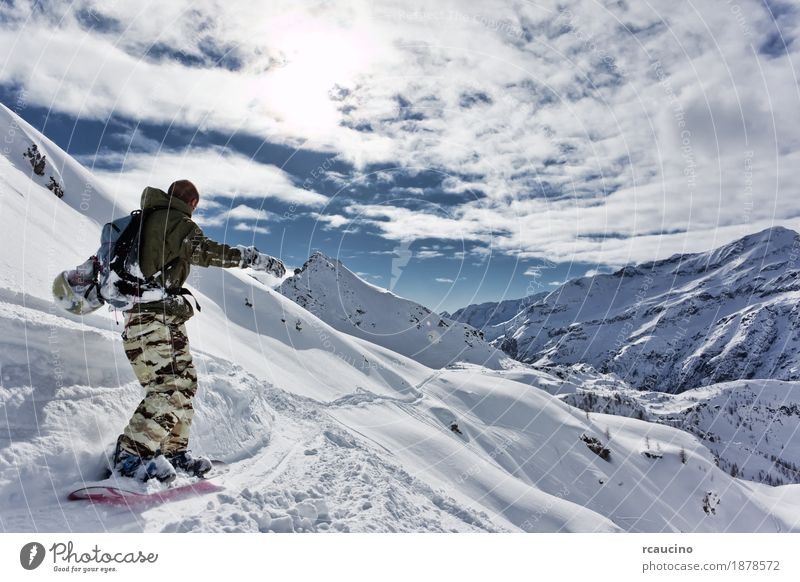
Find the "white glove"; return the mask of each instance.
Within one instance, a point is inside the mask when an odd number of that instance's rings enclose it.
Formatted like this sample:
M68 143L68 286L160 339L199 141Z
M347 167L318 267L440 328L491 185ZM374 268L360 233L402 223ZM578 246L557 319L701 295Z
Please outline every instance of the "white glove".
M249 267L259 271L270 273L279 278L284 276L286 271L285 267L282 262L278 259L260 252L254 246L246 247L237 244L237 248L241 251L241 259L240 268Z

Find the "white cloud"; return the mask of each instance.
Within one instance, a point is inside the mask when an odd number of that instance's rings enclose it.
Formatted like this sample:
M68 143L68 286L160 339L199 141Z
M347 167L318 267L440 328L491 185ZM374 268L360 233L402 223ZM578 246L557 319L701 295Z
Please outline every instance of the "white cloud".
M187 148L184 152L166 151L148 153L102 154L97 157L103 168L112 165L119 166L119 170L94 168L93 172L107 183L110 189L120 196L138 195L144 186L151 185L166 189L172 181L183 178L191 179L200 191L202 205L207 197L232 199L239 198L265 200L264 204L269 207L269 199L302 206L319 206L328 201L326 197L314 191L295 186L287 173L272 165L260 163L240 154L215 147L211 148ZM92 158L83 157L83 162L91 165Z
M414 258L421 260L425 260L429 259L438 258L445 256L443 253L437 250L429 249L423 249L414 253Z
M387 205L353 204L345 208L346 212L351 215L355 224L365 223L379 229L384 237L401 242L411 242L418 239L429 238L451 240L487 240L491 237L487 230L487 225L462 220L455 216L437 215L412 210L402 207Z
M2 9L3 16L27 7L29 16L0 31L0 53L8 56L0 72L0 83L23 83L30 99L75 116L103 120L114 114L148 122L254 133L274 142L332 151L343 145L353 160L384 156L391 143L380 136L363 136L339 125L339 114L329 94L336 84L347 84L383 54L387 45L377 38L377 31L361 18L358 24L337 21L341 14L304 9L291 3L266 2L249 4L248 9L212 1L124 6L86 0L77 0L67 9L52 1L45 10L25 1ZM213 45L234 49L243 59L242 67L235 71L213 66L213 58L204 66L187 66L174 59L148 57L150 49L167 47L172 53L197 58ZM82 27L75 16L89 10L102 17L120 20L119 29L106 32Z
M237 223L233 228L237 231L249 232L255 234L260 234L265 235L270 233L269 229L265 227L261 226L257 226L247 223Z
M743 22L726 3L599 3L592 1L521 3L443 0L436 3L385 1L303 5L282 0L242 5L205 0L145 4L80 0L67 4L49 1L41 11L22 1L0 8L8 23L0 32L0 82L23 84L30 101L76 116L105 120L111 114L150 122L253 133L269 141L334 152L354 163L389 162L401 171L434 169L447 175L444 186L449 199L441 213L353 202L343 215L317 217L331 228L342 227L352 217L378 230L384 238L405 243L423 237L475 241L494 251L521 257L615 265L708 248L772 224L797 225L794 189L800 180L800 94L795 71L800 43L790 43L788 55L762 55L755 49L777 30L764 4L756 0L736 0ZM168 184L176 174L198 176L200 189L216 196L271 197L313 206L326 198L295 187L280 170L211 151L205 155L132 155L121 175L105 173L122 191L139 193L144 183ZM106 32L81 28L74 15L89 9L121 25ZM200 64L191 67L147 52L154 45L185 54ZM241 65L236 71L217 66L211 46L230 53ZM783 15L779 29L790 40L800 32L797 16ZM396 183L397 172L384 170L377 176L381 187Z
M310 216L323 224L323 228L328 229L338 229L348 224L352 221L347 217L336 214L324 214L315 212L311 212Z
M261 209L255 208L242 204L227 211L227 217L230 218L248 220L268 220L274 216L273 214Z
M436 283L437 282L444 283L452 283L456 282L452 279L448 278L435 278Z

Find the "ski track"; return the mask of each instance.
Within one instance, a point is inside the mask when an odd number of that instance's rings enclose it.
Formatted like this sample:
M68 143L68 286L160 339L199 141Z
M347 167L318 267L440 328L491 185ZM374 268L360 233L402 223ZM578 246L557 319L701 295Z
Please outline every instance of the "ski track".
M145 517L160 531L173 532L200 531L239 532L246 531L304 532L311 531L497 531L485 518L461 509L453 500L443 498L382 457L382 452L342 429L341 423L327 416L324 408L285 393L272 391L269 400L280 412L273 427L271 443L251 459L234 464L228 474L218 480L228 491L219 494L166 505L150 511ZM211 510L216 515L212 522L205 521L201 516ZM175 512L183 515L176 519Z

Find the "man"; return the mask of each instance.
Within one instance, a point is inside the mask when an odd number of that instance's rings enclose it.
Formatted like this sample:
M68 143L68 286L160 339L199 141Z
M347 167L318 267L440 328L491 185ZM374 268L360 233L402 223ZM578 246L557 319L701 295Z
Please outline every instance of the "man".
M260 253L253 247L233 247L209 240L190 217L199 202L199 192L189 180L179 180L171 185L167 192L151 187L145 188L140 202L144 217L141 234L140 267L143 277L158 282L167 293L164 300L137 304L125 314L124 348L135 374L147 393L117 441L114 457L114 466L122 476L171 482L176 476L176 468L197 476L203 476L212 466L208 459L189 455L188 438L193 414L192 401L197 389L197 375L193 365L184 323L195 313L185 296L187 292L183 287L192 265L207 267L251 267L269 272L280 277L286 272L280 260Z

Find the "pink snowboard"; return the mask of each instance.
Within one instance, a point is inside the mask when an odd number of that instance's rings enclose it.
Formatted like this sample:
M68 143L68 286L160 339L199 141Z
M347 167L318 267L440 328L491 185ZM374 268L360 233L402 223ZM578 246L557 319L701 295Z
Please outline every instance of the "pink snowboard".
M66 499L72 501L86 500L94 503L118 506L124 506L140 508L209 493L222 491L224 488L208 480L204 479L190 484L174 487L151 493L144 493L132 491L109 485L94 485L81 488L70 493Z

